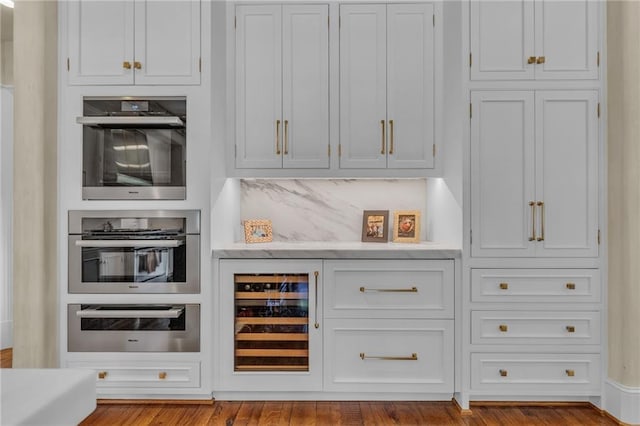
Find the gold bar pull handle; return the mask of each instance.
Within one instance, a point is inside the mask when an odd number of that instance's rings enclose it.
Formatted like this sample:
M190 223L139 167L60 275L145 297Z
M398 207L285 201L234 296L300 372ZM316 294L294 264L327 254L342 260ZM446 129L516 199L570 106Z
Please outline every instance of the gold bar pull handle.
M167 375L167 373L165 372L159 372L158 375L159 379L163 380L166 379Z
M536 62L536 57L534 56L530 56L529 58L528 56L527 63L530 64L535 64Z
M393 120L389 120L390 134L390 145L389 154L393 154L394 148L394 122Z
M315 283L315 314L314 312L315 318L314 326L317 330L320 326L318 319L318 283L319 271L314 271Z
M565 370L566 375L569 377L574 377L575 375L575 371L570 369L566 369L568 370Z
M385 141L386 137L385 126L385 120L382 120L380 121L381 125L381 150L380 154L384 155L385 153Z
M575 283L574 283L568 282L570 283L566 283L566 288L569 290L575 290L576 286Z
M540 213L541 217L541 236L537 238L537 241L544 241L545 237L545 209L544 202L538 200L537 205L540 207L541 211Z
M539 56L536 61L537 64L544 64L546 60L545 56Z
M381 289L367 288L363 286L359 289L361 293L370 292L385 292L389 293L390 292L413 293L417 293L418 291L417 287L414 286L410 288L400 289Z
M389 361L387 360L406 361L417 361L418 357L417 353L412 353L411 356L406 357L398 356L386 356L366 355L364 352L359 354L359 355L362 360L371 359L375 359Z
M102 372L98 372L98 379L105 379L107 376L107 372L105 371L100 371Z
M508 290L509 286L509 284L505 282L501 282L503 283L499 283L499 288L502 290Z
M500 369L499 372L500 376L503 377L507 377L508 375L508 374L507 370Z
M132 65L131 62L127 61L124 61L123 64L123 68L128 70L131 69Z
M134 68L138 70L139 70L143 67L142 66L141 62L137 61L134 61Z
M284 120L284 155L288 155L288 120Z
M575 326L566 326L566 331L570 333L574 333L575 331Z
M275 144L276 154L279 155L281 154L280 145L280 120L276 120L276 127Z
M508 330L508 326L503 324L498 326L500 327L499 328L500 332L507 332Z
M535 207L536 203L533 201L529 201L529 206L531 207L532 225L532 233L528 240L531 241L535 241L536 239L536 211Z

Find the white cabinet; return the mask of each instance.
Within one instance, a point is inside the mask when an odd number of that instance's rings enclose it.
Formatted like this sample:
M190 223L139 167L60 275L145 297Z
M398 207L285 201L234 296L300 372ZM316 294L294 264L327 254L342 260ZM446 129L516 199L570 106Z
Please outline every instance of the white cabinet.
M66 364L68 368L78 368L91 369L96 372L96 384L100 392L104 393L106 388L192 388L200 386L200 363L196 362L118 361L68 361Z
M473 91L471 95L472 107L471 130L471 219L472 256L537 257L595 257L598 253L598 93L594 91Z
M524 0L513 0L509 1L470 1L471 49L471 80L597 79L599 63L598 38L598 3L590 1Z
M399 168L433 168L435 152L435 55L434 6L430 4L347 4L340 7L340 168Z
M200 1L183 1L138 0L132 1L98 1L80 0L67 3L68 48L67 66L69 84L84 85L124 85L139 84L144 85L167 84L176 85L200 83Z
M236 7L236 128L235 163L237 168L329 168L329 94L328 5L242 5Z

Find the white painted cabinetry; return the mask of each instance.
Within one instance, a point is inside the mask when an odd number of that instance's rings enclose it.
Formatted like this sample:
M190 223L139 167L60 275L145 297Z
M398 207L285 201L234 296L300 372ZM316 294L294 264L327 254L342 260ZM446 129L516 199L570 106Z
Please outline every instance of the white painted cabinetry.
M435 19L433 4L354 4L340 5L340 168L433 168L435 152Z
M240 168L329 168L329 66L328 5L242 5L236 7L236 122L235 167Z
M80 0L70 2L67 6L67 57L68 83L74 85L179 85L200 83L200 1L184 1L137 0L133 1L96 1Z
M470 1L471 60L471 80L504 80L597 79L599 74L598 21L598 3L593 1L516 0L512 1Z
M471 146L471 208L472 256L490 257L596 257L598 252L598 91L472 91Z

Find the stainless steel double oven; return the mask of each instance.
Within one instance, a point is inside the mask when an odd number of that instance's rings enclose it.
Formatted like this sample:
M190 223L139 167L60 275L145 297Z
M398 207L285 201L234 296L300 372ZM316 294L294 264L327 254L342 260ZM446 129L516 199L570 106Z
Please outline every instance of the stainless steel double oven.
M137 294L141 293L170 294L197 294L200 290L200 211L154 210L148 211L69 211L68 260L68 289L70 294ZM184 352L200 351L200 306L196 304L88 304L68 304L69 352L97 351L102 352L145 352L149 351Z

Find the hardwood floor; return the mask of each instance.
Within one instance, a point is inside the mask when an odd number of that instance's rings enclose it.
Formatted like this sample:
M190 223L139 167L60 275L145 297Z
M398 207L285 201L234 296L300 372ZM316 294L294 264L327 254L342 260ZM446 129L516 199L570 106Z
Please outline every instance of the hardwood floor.
M141 404L99 405L95 412L83 422L81 426L122 425L221 425L227 426L254 425L293 425L326 426L349 425L494 425L545 425L578 426L615 425L618 424L589 405L575 405L558 407L544 406L473 406L471 415L462 416L456 406L451 402L283 402L240 402L216 401L213 405Z
M0 368L11 368L12 366L12 348L6 348L8 349L4 349L0 350Z

